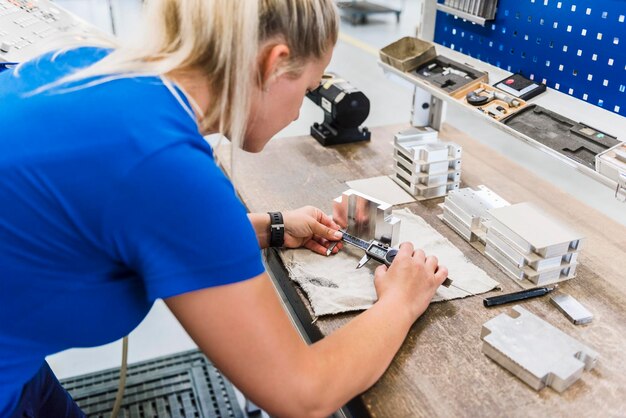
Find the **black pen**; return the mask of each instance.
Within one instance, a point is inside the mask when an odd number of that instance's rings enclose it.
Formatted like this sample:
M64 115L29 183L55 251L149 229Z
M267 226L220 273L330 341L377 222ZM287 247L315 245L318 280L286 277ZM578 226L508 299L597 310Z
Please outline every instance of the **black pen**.
M542 287L530 289L498 296L490 297L483 299L483 303L485 307L495 306L517 301L524 300L531 298L542 296L551 292L557 288L557 285L550 287Z

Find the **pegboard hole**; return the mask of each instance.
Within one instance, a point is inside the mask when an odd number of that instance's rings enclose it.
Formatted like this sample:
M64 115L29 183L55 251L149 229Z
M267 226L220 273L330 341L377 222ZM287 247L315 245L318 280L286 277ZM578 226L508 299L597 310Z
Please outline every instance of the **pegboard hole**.
M597 54L593 54L592 56L592 60L595 61L597 61Z
M607 87L609 84L609 80L605 79L603 81L603 86Z
M515 52L515 49L513 48L510 49L510 53L512 56Z
M568 31L566 32L571 32L572 30L572 26L570 25L568 25L566 30Z
M598 106L603 107L603 105L604 103L602 99L599 99L598 102Z
M563 47L563 52L567 52L568 48L567 44L566 46L565 44Z
M559 10L562 6L562 2L557 2L557 7Z
M536 43L539 45L541 43L541 39L539 36L536 40Z
M578 70L576 69L574 69L572 73L573 76L577 76L578 74Z
M515 17L516 19L520 19L521 15L520 12L516 12Z
M518 33L517 31L514 31L513 34L514 37L517 37Z
M613 66L614 60L611 58L608 59L608 64L609 66Z
M608 17L608 12L604 11L601 16L604 20L605 19Z
M526 52L522 52L521 54L521 58L525 59L526 57Z
M622 93L626 92L626 85L620 85L619 90Z
M491 29L495 31L496 27L495 23L494 25L493 23L491 26Z
M528 41L529 37L526 33L524 36L524 40L527 41Z
M601 40L603 36L603 35L602 33L598 33L597 36L597 40Z
M537 60L537 56L533 56L532 60L535 64L536 63L538 59Z
M591 8L587 8L586 10L586 14L589 15L591 14Z
M576 11L576 5L572 5L571 7L571 11L574 12Z
M560 70L558 71L563 71L564 67L564 65L560 64L558 68Z
M577 56L582 56L582 50L579 49L577 52Z
M489 47L493 47L493 41L489 41Z
M581 34L582 36L586 36L587 32L587 31L586 29L582 29L581 32Z
M573 95L574 91L573 88L571 88L568 90L568 94L570 95Z
M619 22L622 23L625 21L625 17L624 15L620 15L618 19Z
M544 6L547 6L549 2L549 0L544 0Z
M553 28L556 29L558 28L558 22L555 21L553 24Z
M613 42L613 44L618 45L619 43L619 39L618 37L614 37Z
M614 111L617 113L619 113L620 109L620 106L616 105L614 108Z
M504 11L504 15L507 16L509 16L509 10L508 9Z
M529 15L527 20L528 20L529 23L532 22L532 15Z
M554 41L551 40L549 44L549 47L552 48L554 47Z
M549 61L551 60L547 60L546 63L546 67L550 67L551 62Z
M582 97L583 99L583 100L587 101L588 97L588 95L586 92L585 95L584 93Z
M559 83L555 83L554 89L555 88L557 90L559 90L560 86L560 85Z
M535 75L534 74L530 74L529 79L534 81Z
M593 77L593 76L592 74L588 74L587 79L588 81L592 81Z
M547 79L545 78L542 79L542 84L547 84Z
M544 25L545 21L542 17L540 20L540 25Z

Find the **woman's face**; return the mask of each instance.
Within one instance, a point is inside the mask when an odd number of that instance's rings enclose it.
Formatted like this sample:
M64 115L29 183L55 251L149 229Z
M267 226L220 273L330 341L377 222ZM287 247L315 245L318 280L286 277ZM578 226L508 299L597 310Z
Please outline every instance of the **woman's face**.
M290 74L283 74L268 83L266 90L258 88L252 100L249 120L244 142L243 149L250 152L260 152L271 138L290 123L298 118L300 109L304 98L307 91L312 90L318 87L325 70L329 63L332 55L332 49L326 55L319 59L312 59L307 61L301 73L297 76Z

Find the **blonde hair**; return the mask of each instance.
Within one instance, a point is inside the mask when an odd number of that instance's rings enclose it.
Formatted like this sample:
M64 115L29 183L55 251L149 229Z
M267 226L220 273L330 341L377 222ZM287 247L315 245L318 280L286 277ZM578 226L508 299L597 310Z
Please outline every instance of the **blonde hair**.
M58 83L65 83L99 76L97 84L114 79L141 76L160 76L177 71L193 68L201 70L207 78L211 97L211 104L199 124L200 131L217 128L220 133L229 135L234 148L240 146L245 133L247 116L253 85L260 80L256 59L262 44L274 38L286 43L290 50L290 60L281 71L297 73L307 59L322 57L336 42L338 34L338 18L333 0L149 0L147 7L147 23L135 46L119 46L103 59L91 66L61 79Z

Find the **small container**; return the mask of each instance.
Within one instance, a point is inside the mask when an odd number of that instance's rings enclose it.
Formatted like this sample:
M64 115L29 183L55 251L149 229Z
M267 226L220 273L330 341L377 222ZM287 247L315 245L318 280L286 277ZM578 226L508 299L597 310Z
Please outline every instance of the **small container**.
M380 51L380 59L385 63L404 72L409 72L419 67L419 66L436 57L436 53L434 45L430 42L424 41L414 37L404 37L384 47Z

